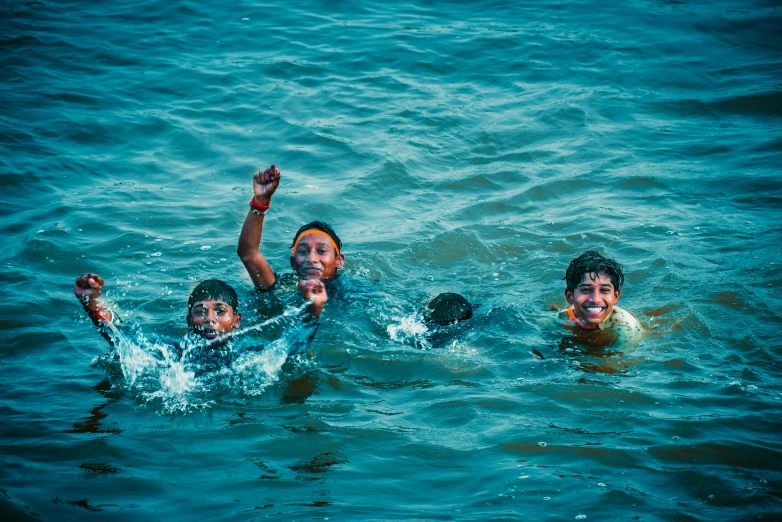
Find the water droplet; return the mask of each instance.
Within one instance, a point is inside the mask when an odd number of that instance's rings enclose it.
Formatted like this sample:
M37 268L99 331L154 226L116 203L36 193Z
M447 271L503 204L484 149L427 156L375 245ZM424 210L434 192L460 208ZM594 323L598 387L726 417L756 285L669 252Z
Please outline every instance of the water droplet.
M497 277L500 275L497 273L493 273L493 274L492 276L496 278Z
M712 494L707 497L710 499L714 499L714 495Z
M587 517L587 516L582 514L578 514L575 518L575 519L580 520L586 519Z
M601 482L601 483L596 484L600 487L606 487L606 484L605 484Z
M700 227L694 227L695 230L700 230Z
M547 445L547 443L545 442L540 442L537 444L541 447L546 447Z
M550 497L543 497L543 500L546 501L550 500Z
M680 439L680 437L678 436L673 436L672 439L674 441L679 441Z
M158 257L162 256L162 252L156 252L152 254L151 253L151 257Z
M527 475L521 475L520 474L519 479L527 479L530 477Z
M211 249L211 246L209 245L204 245L200 247L200 250L205 251Z
M672 231L667 231L666 234L671 235L672 235L676 232Z

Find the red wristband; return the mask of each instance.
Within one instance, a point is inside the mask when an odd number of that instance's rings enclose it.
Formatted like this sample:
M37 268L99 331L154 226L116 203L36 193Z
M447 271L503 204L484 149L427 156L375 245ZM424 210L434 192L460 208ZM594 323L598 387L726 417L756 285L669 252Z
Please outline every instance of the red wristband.
M88 315L92 318L96 318L104 322L111 322L111 317L112 319L111 313L101 306L99 306L93 311L87 310Z
M262 205L257 202L253 196L249 204L252 209L253 213L257 215L263 215L267 212L270 207L269 205Z

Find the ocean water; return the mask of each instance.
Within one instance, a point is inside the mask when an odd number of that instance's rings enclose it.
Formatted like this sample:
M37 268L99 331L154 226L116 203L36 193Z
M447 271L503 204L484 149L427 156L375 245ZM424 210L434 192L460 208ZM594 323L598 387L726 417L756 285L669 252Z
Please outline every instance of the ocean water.
M0 510L3 520L778 520L782 513L781 308L782 274L782 8L774 0L716 1L401 2L5 1L0 6L0 272L3 309L0 336ZM287 270L291 237L301 224L318 218L334 225L345 245L347 294L331 296L309 360L281 366L275 358L252 360L224 379L202 383L180 366L135 382L86 320L72 293L73 280L84 271L106 278L106 298L148 336L183 336L187 295L199 280L220 277L238 288L246 321L271 340L281 329L268 321L234 250L250 197L252 172L274 163L284 176L265 223L263 249L278 273ZM571 258L594 248L622 262L628 275L619 304L634 313L648 330L639 343L604 352L564 349L555 311L566 306L561 279ZM460 292L478 305L472 319L431 337L419 315L427 300L443 291Z

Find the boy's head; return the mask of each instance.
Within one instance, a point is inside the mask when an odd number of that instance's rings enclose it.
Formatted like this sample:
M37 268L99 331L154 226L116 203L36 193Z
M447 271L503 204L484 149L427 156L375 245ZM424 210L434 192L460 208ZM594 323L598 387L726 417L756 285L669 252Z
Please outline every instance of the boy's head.
M191 331L204 338L211 339L227 334L241 325L241 315L238 311L238 298L234 289L222 280L210 279L202 282L193 290L188 299L188 306L187 323Z
M458 321L462 321L468 319L472 316L472 306L468 300L459 294L453 293L442 293L431 300L427 307L426 319L439 325L447 325Z
M337 270L344 266L344 257L341 253L342 243L332 227L326 223L318 221L314 221L301 227L295 235L292 247L293 251L290 260L292 269L303 279L318 279L324 281L328 281L337 275Z
M589 324L596 325L609 316L619 298L621 288L624 282L624 275L621 265L612 259L606 258L595 251L588 251L571 261L567 269L565 277L566 285L565 295L569 304L573 305L573 310L577 318Z

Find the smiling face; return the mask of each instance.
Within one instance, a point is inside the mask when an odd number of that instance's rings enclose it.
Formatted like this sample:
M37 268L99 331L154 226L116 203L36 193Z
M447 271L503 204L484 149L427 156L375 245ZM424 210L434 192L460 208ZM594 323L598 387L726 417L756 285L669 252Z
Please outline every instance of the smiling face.
M577 318L587 324L597 325L609 316L613 310L613 307L620 297L620 290L616 290L608 275L604 272L597 273L587 273L573 291L565 290L566 299L573 307L573 311Z
M196 302L188 315L187 320L189 326L192 331L198 335L207 339L214 339L219 336L227 334L240 326L241 318L241 313L235 313L232 306L220 300L210 299Z
M310 233L301 237L296 244L294 254L290 259L291 266L301 279L318 279L322 281L326 281L334 277L339 269L344 266L344 256L339 254L326 236L320 233Z

